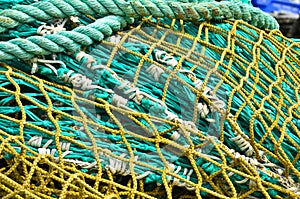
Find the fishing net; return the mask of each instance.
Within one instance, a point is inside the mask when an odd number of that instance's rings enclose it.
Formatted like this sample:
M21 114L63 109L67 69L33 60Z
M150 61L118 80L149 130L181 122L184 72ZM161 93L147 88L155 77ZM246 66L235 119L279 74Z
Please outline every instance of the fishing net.
M126 1L88 1L93 5L106 7L106 11L95 13L83 9L84 1L54 1L17 1L22 5L6 2L0 15L3 22L0 26L0 57L2 61L0 68L0 194L2 198L208 198L296 198L300 196L299 183L299 144L300 115L299 86L299 44L283 36L272 18L251 7L248 1L228 1L224 2L202 1L170 1L175 17L161 16L149 10L158 4L162 14L167 4L161 1L130 1L133 8L139 2L149 6L143 17L136 17L123 7ZM196 15L191 7L206 9L211 12L198 11L199 20L192 20ZM59 8L65 8L62 18L55 8L49 9L54 4ZM117 2L123 10L119 15L112 4ZM58 14L56 19L49 19L50 12ZM48 9L48 16L42 14L43 5ZM235 7L240 10L233 13L227 9ZM185 9L186 18L176 8ZM36 13L41 17L34 21ZM7 25L8 20L16 22ZM20 18L13 17L16 12ZM224 15L232 13L227 19ZM152 16L147 16L147 12L151 12Z

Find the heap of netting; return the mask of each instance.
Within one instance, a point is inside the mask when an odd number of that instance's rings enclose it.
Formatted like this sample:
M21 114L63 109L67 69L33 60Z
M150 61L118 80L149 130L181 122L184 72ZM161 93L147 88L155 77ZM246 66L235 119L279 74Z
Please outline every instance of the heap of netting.
M300 46L284 36L277 30L263 30L263 27L272 28L272 19L260 18L263 22L252 21L253 26L242 20L223 20L215 12L211 22L162 18L157 16L136 18L124 18L120 16L110 16L97 19L97 14L81 15L69 11L63 19L33 20L21 14L16 23L0 25L0 57L2 61L0 69L0 196L8 198L185 198L297 198L300 194L299 176L300 162L300 130L299 97L300 75L299 66ZM9 0L0 16L8 20L9 14L21 9L27 14L43 6L39 2L26 7L31 1L17 2L24 4L14 7ZM212 2L222 10L231 2L219 3ZM186 7L192 4L177 3ZM233 2L239 6L246 6L241 3Z

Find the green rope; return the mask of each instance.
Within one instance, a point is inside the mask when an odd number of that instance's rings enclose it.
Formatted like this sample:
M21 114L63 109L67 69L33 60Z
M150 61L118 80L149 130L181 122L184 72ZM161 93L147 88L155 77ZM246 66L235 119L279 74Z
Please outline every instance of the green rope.
M17 4L21 4L26 5L31 4L35 2L34 0L0 0L0 10L7 9L11 8L11 7L16 5Z
M84 26L79 27L71 31L63 31L56 34L44 36L34 36L23 39L19 38L10 40L7 42L0 42L0 60L10 60L15 58L26 59L30 59L37 55L47 55L52 53L65 52L67 51L76 52L83 46L91 45L93 41L101 41L106 36L111 35L113 31L117 31L126 26L126 21L122 17L110 16L98 20L94 23ZM207 3L203 4L179 4L187 9L191 6L190 8L200 12L188 12L188 17L192 19L203 17L207 20L212 19L222 19L222 17L235 18L241 18L247 21L251 20L251 13L254 14L254 12L249 12L254 9L248 5L249 9L244 9L242 3L237 3L236 5L230 2L216 3L211 1L211 5ZM49 3L49 7L47 7L47 12L58 17L64 17L66 14L56 12L58 9L51 11L50 1L42 4L22 5L15 6L14 9L18 9L23 11L23 14L19 13L22 11L10 10L11 11L6 10L0 13L0 15L6 15L24 22L30 22L34 20L33 16L37 15L40 20L47 20L51 18L50 15L46 14L40 15L37 9L44 7ZM163 4L159 4L159 9L155 9L154 10L156 4L152 3L146 4L148 6L137 5L137 1L131 2L131 9L128 8L123 14L129 13L130 16L134 16L139 13L133 13L134 8L141 11L137 7L142 6L144 10L144 15L164 16L166 13L171 12L171 8ZM271 25L273 17L271 18L259 11L255 18L256 19L266 19L266 21L262 20L254 20L252 22L258 21L261 23L256 25L261 26L265 25L269 26L273 26L276 24ZM77 15L80 6L74 2L74 7L78 7L77 11L64 8L64 12L68 15ZM175 7L172 7L173 9L172 13L176 15L167 15L170 17L183 16L179 11L173 13ZM5 27L13 27L19 23L13 19L13 23ZM22 17L25 13L30 14L32 12L31 17ZM109 8L110 12L122 15L122 14L114 11ZM55 5L59 7L61 1L58 1ZM23 34L30 34L34 30L27 29L31 31ZM177 5L178 3L172 1L171 5ZM82 12L89 12L85 8ZM213 8L214 11L208 11ZM241 11L249 11L243 13ZM5 19L9 21L9 19L4 17ZM61 3L66 5L66 2ZM0 24L5 26L5 23ZM102 4L106 5L104 1ZM151 5L154 7L150 9ZM89 13L93 13L91 10Z
M12 60L13 65L20 68L24 71L31 67L17 59L27 60L36 56L60 53L57 58L66 63L66 67L59 67L56 75L48 67L39 66L38 74L43 75L56 82L70 72L76 74L80 73L84 74L93 80L93 85L97 85L112 89L121 84L104 69L94 70L82 68L85 57L81 62L75 59L77 53L71 55L60 52L78 52L82 46L91 46L86 50L98 60L95 65L105 62L109 57L112 50L104 46L97 48L98 42L111 35L115 32L127 26L131 21L122 16L150 15L168 17L174 17L186 19L217 20L228 18L236 18L250 21L258 26L268 27L265 16L249 14L247 6L240 3L236 3L239 10L231 15L226 16L233 13L226 6L230 5L233 10L234 2L204 4L197 4L171 2L167 3L157 0L153 1L143 0L126 2L129 7L125 8L125 1L118 0L112 1L105 0L100 3L106 13L111 13L120 16L106 16L89 25L76 28L72 31L64 31L52 35L42 36L33 36L26 39L14 39L7 42L0 42L0 60ZM96 160L90 150L80 148L78 143L91 147L90 137L82 130L74 130L71 126L83 126L82 121L75 121L70 118L64 117L57 122L62 131L61 135L75 138L76 142L72 142L69 149L73 153L65 153L64 160L79 160L91 166ZM187 106L180 100L194 101L195 96L184 86L174 80L169 86L165 102L168 109L180 117L189 117L193 116L181 112L178 104ZM135 149L134 154L140 162L162 169L166 167L153 152L157 150L154 143L139 140L135 137L126 134L126 139L130 141L130 146ZM129 158L126 146L122 142L122 136L104 132L89 125L89 129L92 133L98 147L112 150L114 155ZM165 73L161 74L158 80L145 71L150 65L144 65L139 76L140 90L160 99L163 94L161 90L169 74ZM123 78L132 78L140 61L137 57L128 53L114 59L111 65L111 69ZM110 121L105 111L100 108L88 107L86 103L77 99L77 103L86 116L92 121L103 126L114 129L119 129L117 125ZM235 156L245 158L250 164L264 165L264 161L242 155L246 153L230 140L235 137L234 130L229 123L225 121L225 138L224 143ZM39 108L36 104L27 104L23 106L29 119L26 122L55 131L54 124L40 112L36 113ZM12 26L2 28L14 28L25 23L31 23L35 16L34 12L40 13L35 7L17 6L10 12L4 12L0 13L9 16L17 16L19 12L24 11L21 17L26 17L18 21L14 18ZM165 117L163 108L144 100L140 104L131 99L125 106L141 113L147 113L161 118ZM172 151L165 149L160 149L163 156L173 163L174 170L180 170L177 174L187 179L185 169L193 169L186 157L179 157ZM56 17L76 16L89 11L92 7L84 7L85 2L71 1L55 1L60 9L66 6L63 14ZM53 110L60 110L73 115L75 110L71 100L60 97L57 93L67 94L64 90L52 87L53 91L48 93L49 97L58 103L53 103ZM0 92L0 113L6 115L20 115L21 111L19 106L8 104L16 98L12 93ZM21 86L23 91L35 101L46 109L47 105L44 101L38 87L18 78L12 78ZM41 151L41 146L46 144L48 139L53 139L55 137L33 128L25 127L24 139L27 144L36 136L42 136L43 140L39 144L27 147L37 152ZM237 120L243 132L249 133L249 119L253 113L250 107L246 106ZM91 96L103 99L108 103L113 104L112 94L98 89L92 89L84 92L83 97ZM209 175L223 169L209 161L197 157L197 166L201 168ZM19 135L18 124L6 119L0 118L0 129L14 135ZM153 170L145 179L145 186L153 190L153 183L162 184L161 172ZM149 45L140 45L124 41L123 46L127 49L145 55L149 49ZM235 174L229 177L239 192L249 188L251 182L238 183L245 177ZM138 126L128 119L122 117L122 124L127 132L135 128L135 133L144 136L144 130L138 131ZM226 39L218 34L209 34L209 40L213 45L225 47ZM291 161L299 152L285 140L282 144L285 152ZM230 111L234 114L243 103L243 97L236 94L233 98L233 104ZM262 169L259 173L261 179L272 184L281 185L276 178L269 176ZM201 117L198 128L205 136L210 134L207 132L208 122ZM234 47L249 63L253 58L251 53L242 50L238 45ZM12 86L5 74L0 74L0 86L4 88ZM258 140L263 136L264 128L259 122L254 122ZM189 23L186 32L196 37L198 28L195 24ZM108 167L113 158L100 154L102 167ZM213 145L209 154L216 158L218 163L223 164L220 155ZM215 60L219 60L221 55L210 49L206 49L207 55ZM55 158L58 158L57 146L53 141L48 147ZM195 146L205 142L197 136L191 134L190 138ZM242 77L245 73L236 62L231 67ZM285 197L287 196L270 188L267 193L273 198L277 195ZM172 127L167 124L156 124L156 128L161 132ZM146 171L141 165L135 165L134 172L139 175ZM288 133L298 145L299 139L293 131L287 128ZM229 32L232 28L230 24L220 24L215 25ZM178 72L176 75L189 84L195 86L188 78ZM195 70L195 74L201 81L207 72ZM183 69L191 70L192 64L185 61L181 64ZM183 135L176 142L184 146L188 143ZM273 151L275 146L267 146L273 143L268 139L263 145ZM197 177L194 172L189 179L192 183L198 183ZM253 40L251 36L239 30L238 34L243 35L246 39ZM213 186L204 182L201 186L212 191ZM50 6L49 1L34 4L40 9L43 4ZM226 94L228 98L230 93L233 88L226 84ZM141 118L136 118L142 123L151 130L151 126ZM153 61L160 62L155 57L156 50L149 56ZM42 15L38 20L49 20L47 14ZM268 55L261 52L261 59L267 61ZM260 198L264 196L257 190L253 195ZM273 131L276 140L280 137L280 132ZM165 137L170 138L175 130L166 133ZM136 8L141 8L142 4L147 5L142 12ZM209 10L205 18L202 7ZM267 74L272 78L273 73L265 68ZM226 156L226 161L230 162L237 161ZM160 19L165 24L169 24L170 20ZM266 160L272 160L272 163L279 163L268 156ZM245 85L243 89L250 90L254 88ZM211 5L217 5L216 9L222 10L222 12L213 9ZM271 105L266 103L264 107L272 109ZM282 125L282 117L280 116L278 124ZM168 9L172 9L173 15L168 14ZM82 165L82 172L89 172ZM168 181L175 179L171 176L167 176ZM94 8L89 14L97 14ZM175 53L174 57L177 61L180 57ZM238 82L239 78L228 74ZM129 88L124 88L120 91L125 93ZM127 176L125 171L119 171L122 175ZM262 96L253 96L260 101ZM271 118L275 118L276 114L270 113ZM294 167L299 169L299 160ZM179 27L175 25L175 30L181 31ZM87 1L87 3L99 3L95 1ZM198 12L194 14L190 9L194 9ZM274 60L270 60L270 65L274 65ZM46 12L55 13L58 9ZM291 97L294 93L285 92ZM201 191L201 195L207 195L206 192ZM186 46L192 46L190 41ZM228 65L228 59L223 62ZM114 115L122 114L116 111ZM13 147L19 147L14 142ZM225 70L220 66L218 70ZM238 166L231 167L238 170ZM271 168L264 168L270 172ZM120 6L114 11L116 5ZM150 108L156 113L152 114ZM96 117L98 113L102 118ZM2 71L8 70L1 67ZM223 178L221 174L217 177ZM95 173L88 173L95 176ZM265 81L262 77L260 81ZM291 122L296 123L296 119Z
M59 0L51 0L34 3L30 5L17 5L10 9L3 10L0 14L0 33L4 32L21 24L27 23L31 23L37 20L46 21L55 18L63 18L67 16L79 16L88 13L93 16L100 15L100 16L115 15L139 18L144 16L163 17L197 21L210 20L241 19L259 28L274 29L278 29L278 24L274 18L264 13L260 10L244 3L236 2L216 2L194 3L171 2L167 2L159 0L132 0L128 1L122 0L69 0L65 1Z
M23 59L30 59L37 55L48 55L52 53L66 52L67 51L75 52L79 51L81 46L86 46L90 45L95 41L100 41L105 37L103 36L108 36L117 31L127 26L127 21L123 17L115 16L106 16L106 17L99 19L93 23L87 26L81 26L71 31L63 31L52 35L40 36L32 36L25 39L19 38L10 40L7 42L0 42L0 60L9 60L18 58Z

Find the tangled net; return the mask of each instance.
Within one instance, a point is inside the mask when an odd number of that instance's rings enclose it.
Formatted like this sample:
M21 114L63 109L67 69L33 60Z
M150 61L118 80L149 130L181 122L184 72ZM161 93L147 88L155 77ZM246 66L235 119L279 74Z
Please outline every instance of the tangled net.
M5 23L0 24L0 57L2 61L0 73L0 197L6 198L204 198L297 198L300 194L299 175L300 116L299 85L299 44L285 37L276 29L277 25L272 18L244 3L231 1L223 2L201 1L179 2L106 0L102 1L63 1L54 0L35 3L28 1L18 1L19 5L7 2L0 15ZM148 11L158 5L160 13L166 13L168 3L173 10L173 14L160 16L157 10ZM130 7L125 8L128 2L141 17L131 14ZM87 13L92 4L95 11L101 6L105 9ZM238 15L239 10L230 10L234 5L244 12ZM145 16L137 8L145 7ZM225 13L235 12L226 19ZM119 11L113 6L119 4ZM15 21L9 26L8 20Z

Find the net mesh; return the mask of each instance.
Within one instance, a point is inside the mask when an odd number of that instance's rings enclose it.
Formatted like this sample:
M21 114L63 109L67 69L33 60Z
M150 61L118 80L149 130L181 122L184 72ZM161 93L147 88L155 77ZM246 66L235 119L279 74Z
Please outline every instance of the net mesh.
M299 45L286 38L278 31L263 31L240 21L228 21L217 23L195 23L178 20L155 19L150 17L107 39L82 50L86 53L72 56L62 53L60 59L83 74L99 80L100 87L87 91L44 80L45 76L29 75L15 68L22 68L21 63L12 62L13 67L6 64L1 64L0 79L0 140L1 161L0 166L0 196L4 198L178 198L297 198L299 193L299 131L300 125L299 102ZM106 92L110 88L114 93Z

